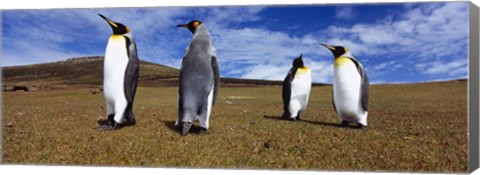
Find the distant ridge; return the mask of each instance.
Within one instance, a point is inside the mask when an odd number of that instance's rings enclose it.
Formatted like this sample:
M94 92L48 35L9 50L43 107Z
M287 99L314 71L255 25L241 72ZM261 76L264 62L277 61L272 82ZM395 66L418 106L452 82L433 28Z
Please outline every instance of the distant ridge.
M283 81L267 80L249 79L230 78L221 78L221 82L226 84L229 86L233 86L238 85L242 86L243 85L281 85L283 84ZM332 84L320 83L312 83L312 86L325 86L330 85Z
M456 79L435 80L430 81L412 82L396 82L386 83L382 83L370 84L373 85L399 85L414 84L437 83L442 83L459 82L464 82L468 81L468 78L458 78Z
M104 56L92 56L88 57L72 58L57 62L29 65L5 67L2 68L3 72L3 84L9 84L34 85L42 86L49 85L102 85L103 81L103 64ZM139 81L155 79L177 79L179 74L179 70L174 68L144 61L140 61L140 70Z
M71 58L64 60L55 62L29 65L5 67L2 68L3 72L3 84L10 85L33 86L40 87L57 86L101 86L103 82L103 56L91 56L87 57ZM158 64L145 61L141 61L140 66L139 86L178 86L179 73L178 69ZM221 86L254 86L277 85L282 85L282 81L261 80L249 79L227 78L221 77ZM312 85L317 86L327 85L329 84L315 83Z

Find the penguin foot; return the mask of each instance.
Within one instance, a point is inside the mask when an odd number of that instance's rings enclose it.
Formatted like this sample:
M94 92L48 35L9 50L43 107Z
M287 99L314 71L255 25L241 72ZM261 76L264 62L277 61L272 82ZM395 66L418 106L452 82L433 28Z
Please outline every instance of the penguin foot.
M109 131L119 129L123 126L122 125L115 122L114 119L114 115L112 114L108 116L107 119L106 123L98 125L97 130L102 131Z
M292 118L288 116L283 116L279 118L283 120L293 121L297 121L297 117Z
M349 125L349 122L344 120L341 121L341 126L346 127Z
M295 117L296 121L300 121L300 119L301 121L300 116L296 116L298 117Z
M292 121L296 122L294 121L297 121L297 118L293 117L295 118L286 117L288 118L284 118L284 120Z
M208 129L201 127L199 133L197 134L201 135L205 135L208 134Z
M128 124L128 125L132 126L136 124L136 121L134 116L130 116L132 117L127 117L126 120Z
M181 136L183 136L187 135L192 125L192 123L190 122L182 122L181 129Z
M362 124L358 123L358 128L363 129L364 129L366 128L367 127Z
M118 129L122 128L121 127L121 125L116 123L112 125L110 124L99 125L97 128L97 130L102 131L110 131Z

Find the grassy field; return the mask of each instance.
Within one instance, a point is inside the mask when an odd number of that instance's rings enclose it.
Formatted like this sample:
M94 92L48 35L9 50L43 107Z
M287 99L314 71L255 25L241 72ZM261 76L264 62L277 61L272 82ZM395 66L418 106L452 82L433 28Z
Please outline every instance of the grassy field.
M177 87L139 87L134 107L137 118L137 125L110 132L101 132L94 129L98 119L105 117L103 94L92 95L89 88L77 88L28 92L3 92L3 151L3 164L78 165L215 168L323 170L465 172L467 171L467 81L455 81L443 83L433 83L406 85L375 85L370 87L369 126L364 130L340 127L338 118L332 108L330 86L313 87L307 112L303 116L304 121L293 122L275 119L282 113L281 86L243 87L225 87L220 90L219 98L213 110L210 122L211 128L207 134L197 134L195 129L188 135L182 138L173 128L177 113Z

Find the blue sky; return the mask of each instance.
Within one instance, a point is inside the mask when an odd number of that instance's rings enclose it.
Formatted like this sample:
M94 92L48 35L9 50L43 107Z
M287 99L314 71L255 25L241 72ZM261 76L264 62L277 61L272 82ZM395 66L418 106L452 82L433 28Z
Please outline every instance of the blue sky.
M433 81L463 78L468 77L468 2L455 2L437 3L399 3L334 5L260 6L188 7L123 8L75 9L49 10L2 10L2 66L21 65L51 62L82 56L103 55L108 38L111 34L111 27L96 14L101 13L113 20L129 26L136 41L140 59L179 68L186 48L192 37L188 30L176 28L175 26L196 19L203 21L208 27L216 46L221 76L226 77L283 80L289 69L294 58L303 53L305 65L311 68L314 82L331 83L333 74L333 55L318 43L346 46L364 65L371 83L399 83Z

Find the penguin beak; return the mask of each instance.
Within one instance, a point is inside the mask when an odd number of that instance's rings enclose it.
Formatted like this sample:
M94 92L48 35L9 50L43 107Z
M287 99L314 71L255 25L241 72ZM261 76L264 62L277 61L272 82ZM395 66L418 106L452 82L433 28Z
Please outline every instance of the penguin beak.
M101 14L97 14L104 19L112 28L118 28L118 25L113 21L109 19Z
M336 50L335 49L335 48L329 45L323 43L319 44L321 45L332 51Z
M180 24L175 27L179 27L188 28L188 25L186 24Z

